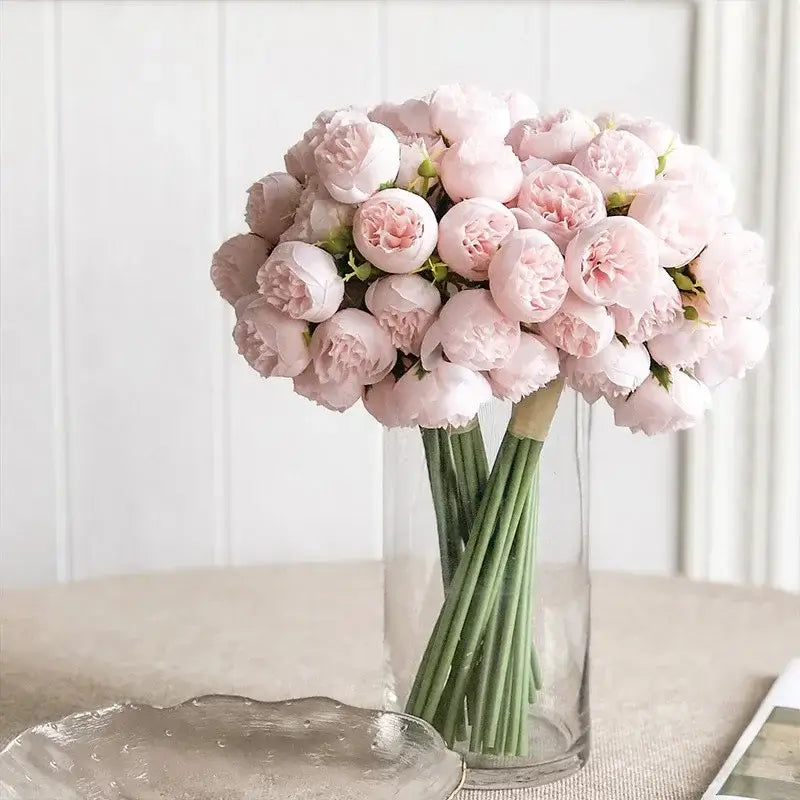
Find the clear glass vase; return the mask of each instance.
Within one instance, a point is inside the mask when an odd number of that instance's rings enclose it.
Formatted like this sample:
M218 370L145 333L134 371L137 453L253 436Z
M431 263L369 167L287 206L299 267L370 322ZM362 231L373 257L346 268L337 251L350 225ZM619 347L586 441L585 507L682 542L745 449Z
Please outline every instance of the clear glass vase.
M464 428L445 430L394 429L386 432L384 508L386 707L427 719L468 762L467 787L496 789L540 785L580 770L588 758L590 729L588 679L590 628L590 584L588 568L588 497L590 408L577 393L551 385L514 406L496 401Z

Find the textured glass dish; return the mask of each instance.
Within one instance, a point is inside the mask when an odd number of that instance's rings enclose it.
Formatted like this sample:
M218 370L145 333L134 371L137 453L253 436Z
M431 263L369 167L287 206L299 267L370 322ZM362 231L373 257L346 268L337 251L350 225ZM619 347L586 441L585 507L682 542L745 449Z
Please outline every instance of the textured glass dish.
M431 726L408 716L350 707L322 697L267 703L238 697L206 696L169 708L127 704L75 715L28 729L0 753L0 796L5 800L267 800L446 800L455 794L464 778L461 757L448 750Z

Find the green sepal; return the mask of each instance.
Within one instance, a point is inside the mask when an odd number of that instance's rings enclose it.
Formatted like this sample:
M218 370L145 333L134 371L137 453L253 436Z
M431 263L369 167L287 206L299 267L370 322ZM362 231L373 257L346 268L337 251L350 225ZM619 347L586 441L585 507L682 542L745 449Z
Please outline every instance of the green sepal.
M302 333L303 338L306 346L310 346L312 335L311 331L309 329L305 329Z
M392 188L396 188L396 180L391 180L387 181L379 185L379 191Z
M630 205L633 199L633 194L622 192L612 192L606 199L606 204L607 210L621 209Z
M324 241L316 242L316 246L320 247L332 255L344 255L353 246L352 228L345 226L341 226L332 230Z
M666 390L669 391L672 381L670 370L666 367L651 360L650 371L659 384Z
M430 158L425 158L418 167L417 173L420 177L429 179L438 177L438 173Z
M629 341L624 335L617 333L616 338L621 342L624 347L628 347L630 343L629 342Z
M699 318L699 314L696 308L692 306L685 306L684 309L684 317L688 320L693 321L697 321Z

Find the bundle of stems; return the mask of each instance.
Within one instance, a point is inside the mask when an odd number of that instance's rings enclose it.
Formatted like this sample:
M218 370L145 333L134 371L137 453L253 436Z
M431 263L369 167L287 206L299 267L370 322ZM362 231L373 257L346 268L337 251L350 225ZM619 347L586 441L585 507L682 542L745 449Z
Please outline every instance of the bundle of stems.
M407 711L433 724L450 746L462 741L471 753L516 756L528 756L529 709L541 684L533 639L533 594L535 539L538 516L538 482L540 453L562 389L558 380L526 398L516 406L490 476L472 464L487 463L478 422L457 431L423 431L440 542L445 599L420 664L407 705Z

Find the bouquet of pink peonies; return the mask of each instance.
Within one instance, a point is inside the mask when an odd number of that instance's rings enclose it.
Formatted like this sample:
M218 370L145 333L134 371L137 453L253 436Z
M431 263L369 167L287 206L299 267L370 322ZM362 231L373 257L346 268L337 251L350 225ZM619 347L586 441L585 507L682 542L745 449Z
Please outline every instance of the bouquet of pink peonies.
M592 403L603 398L613 408L616 424L649 434L688 428L711 406L711 388L752 368L765 354L769 335L760 320L771 300L761 238L732 217L734 190L727 172L703 149L682 143L677 133L658 121L608 113L593 120L570 108L541 115L532 100L519 92L500 94L454 84L400 104L322 112L285 157L286 172L271 173L249 187L245 217L251 233L234 236L215 252L210 276L222 296L235 307L234 341L249 364L263 376L292 378L296 392L331 410L342 411L359 402L385 427L420 427L437 524L445 598L408 699L406 710L432 723L449 743L466 742L471 753L526 756L528 708L542 684L531 632L539 457L564 384ZM494 396L514 403L511 420L491 470L476 414Z

